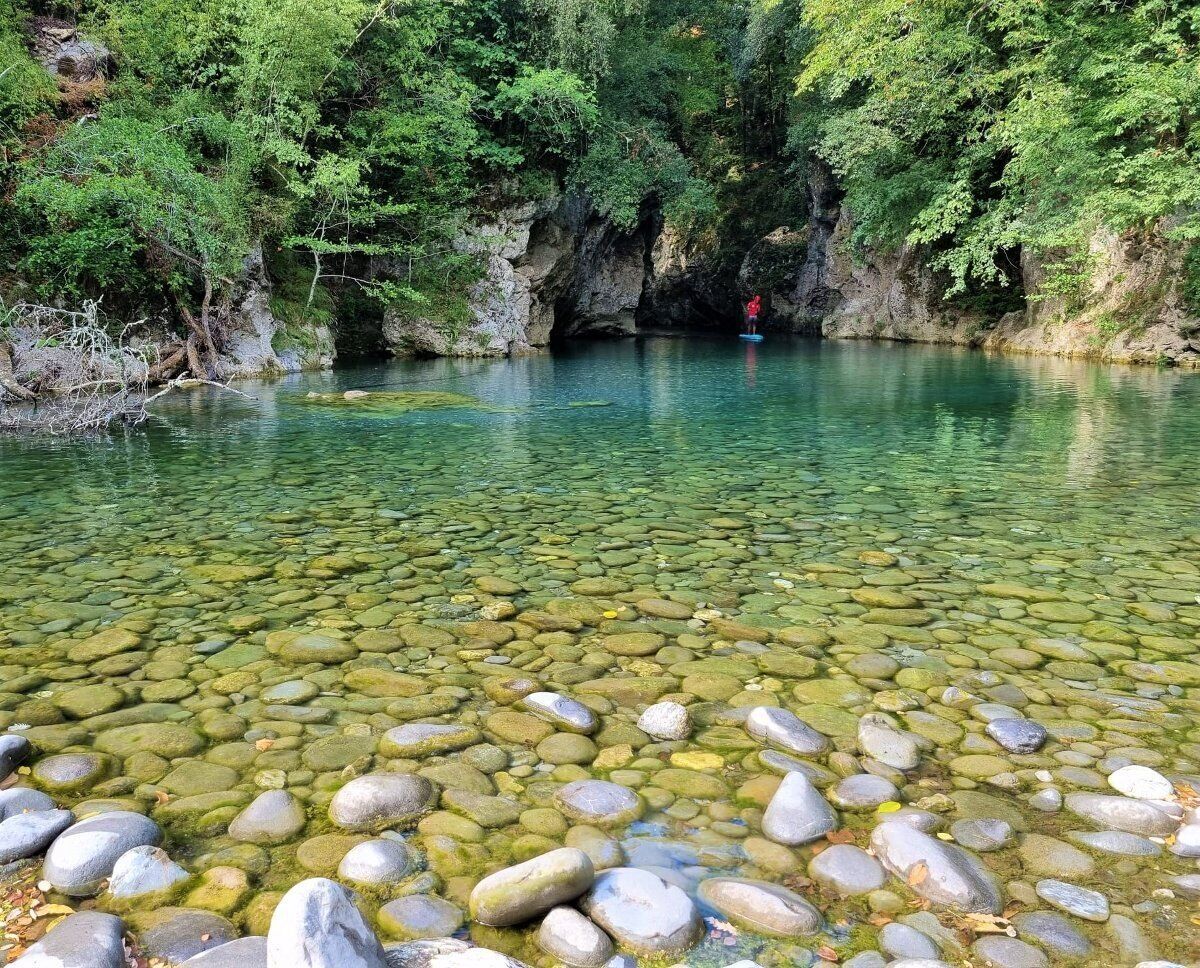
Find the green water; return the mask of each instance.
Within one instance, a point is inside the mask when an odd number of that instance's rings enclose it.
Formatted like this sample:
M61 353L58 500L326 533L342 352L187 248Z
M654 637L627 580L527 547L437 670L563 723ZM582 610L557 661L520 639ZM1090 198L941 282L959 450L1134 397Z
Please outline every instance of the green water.
M1200 378L1179 373L913 347L770 341L760 346L664 339L582 346L568 353L512 360L397 363L241 386L253 399L204 392L176 397L145 427L101 439L61 442L0 440L0 726L23 726L43 757L78 750L95 756L86 784L54 788L66 802L112 801L152 812L167 828L173 853L197 868L231 845L223 826L262 788L284 785L309 805L309 827L291 843L218 856L249 869L256 894L332 868L298 846L331 830L322 807L349 775L386 766L374 744L398 718L395 697L355 693L342 680L355 667L401 670L458 705L434 720L478 723L509 764L482 782L526 807L549 805L557 782L585 775L596 752L631 744L633 755L602 761L648 802L644 826L615 835L697 845L678 862L689 877L711 868L778 881L788 876L745 848L773 783L729 709L785 704L853 754L856 716L880 708L934 743L917 778L898 778L905 803L942 792L948 817L981 815L980 791L1043 832L1091 828L1078 818L1033 812L1022 799L1044 786L1104 790L1104 774L1129 761L1174 774L1200 774L1200 731L1193 726L1200 690ZM604 730L562 764L487 726L507 702L483 691L484 680L519 674L584 700L603 716ZM562 842L562 830L529 821L469 844L470 864L430 857L437 892L460 902L479 873ZM1051 728L1051 741L1039 754L1008 755L982 733L983 723L941 701L948 684L1017 708ZM1152 859L1099 857L1083 881L1132 906L1196 862L1165 855ZM634 728L640 708L621 680L690 704L697 727L689 741L655 744ZM364 650L351 662L298 665L280 659L279 646L294 631L318 631ZM723 793L695 801L655 783L654 772L689 751L716 755L702 768ZM104 734L146 720L180 722L196 742L129 750ZM1163 951L1176 951L1196 933L1179 902L1134 916ZM867 905L811 895L841 927L823 942L861 947ZM257 698L264 688L303 677L317 690L287 722ZM604 637L627 631L657 631L663 647L640 657L612 652ZM377 397L341 403L344 390L460 394L415 407ZM1012 849L987 858L1004 880L1036 881ZM708 623L713 608L766 640L755 648ZM341 733L356 737L348 758L309 756L313 745ZM662 618L637 605L647 599L673 599L701 617ZM126 629L117 646L77 650L80 642L113 625ZM253 929L260 900L241 899L224 913ZM530 955L518 931L483 939ZM195 777L194 760L236 772ZM846 827L868 830L872 815L847 813ZM1100 945L1103 927L1074 922ZM798 874L811 851L793 851Z

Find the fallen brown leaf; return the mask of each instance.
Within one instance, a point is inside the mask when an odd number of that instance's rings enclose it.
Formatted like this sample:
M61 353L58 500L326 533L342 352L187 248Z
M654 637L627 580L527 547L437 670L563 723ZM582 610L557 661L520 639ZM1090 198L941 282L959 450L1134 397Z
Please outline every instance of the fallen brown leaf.
M925 862L919 862L910 868L907 874L907 882L909 886L914 887L918 886L924 882L927 878L930 870Z

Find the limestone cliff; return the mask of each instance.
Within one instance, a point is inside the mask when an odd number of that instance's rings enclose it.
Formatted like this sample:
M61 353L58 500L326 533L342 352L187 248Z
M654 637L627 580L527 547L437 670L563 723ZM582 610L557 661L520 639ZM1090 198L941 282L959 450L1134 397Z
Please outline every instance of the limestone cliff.
M384 318L384 337L389 348L396 354L464 356L495 356L517 354L546 346L554 339L595 335L628 335L636 330L635 316L642 299L650 231L645 224L625 233L597 215L585 198L569 194L506 208L470 228L455 241L456 249L479 257L482 275L469 291L466 320L448 320L389 311ZM386 265L375 270L386 277Z
M1200 366L1200 316L1186 306L1182 295L1183 247L1166 239L1166 226L1120 236L1100 230L1091 239L1090 275L1072 293L1051 292L1045 260L1024 253L1019 269L1024 309L1000 315L966 307L943 298L949 281L929 268L928 252L906 243L895 250L852 253L853 214L842 205L829 170L817 168L809 184L810 219L801 229L777 228L749 252L739 277L743 288L763 288L769 319L793 331L813 332L835 339L880 339L979 346L989 350L1093 358L1102 360Z

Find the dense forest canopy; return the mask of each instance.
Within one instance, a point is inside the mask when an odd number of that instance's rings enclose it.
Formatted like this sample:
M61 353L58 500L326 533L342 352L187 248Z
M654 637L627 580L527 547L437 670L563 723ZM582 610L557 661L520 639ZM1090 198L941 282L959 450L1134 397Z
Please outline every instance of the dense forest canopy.
M1119 231L1161 223L1184 240L1200 239L1200 134L1193 118L1200 100L1200 5L1180 0L552 0L80 0L74 6L0 0L0 244L4 285L62 305L103 295L109 309L128 319L166 310L187 314L228 289L250 251L261 243L284 296L302 311L329 313L334 299L368 298L415 311L461 291L476 269L451 244L464 223L497 206L577 187L616 225L632 227L651 203L684 235L710 246L737 246L801 213L806 169L819 157L834 170L855 218L855 244L878 247L923 242L956 289L1007 284L1020 249L1062 252L1062 273L1086 273L1086 239L1099 224ZM111 55L105 78L50 78L30 45L41 23L67 20ZM367 272L374 262L398 268L385 276Z

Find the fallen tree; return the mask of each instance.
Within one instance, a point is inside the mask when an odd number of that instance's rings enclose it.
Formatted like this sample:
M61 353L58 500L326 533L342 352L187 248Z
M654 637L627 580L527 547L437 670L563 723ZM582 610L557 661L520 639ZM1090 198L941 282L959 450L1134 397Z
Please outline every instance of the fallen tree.
M207 292L200 319L188 315L189 336L161 348L154 340L133 340L138 323L115 330L105 322L98 302L88 301L78 311L22 302L7 307L0 303L0 430L61 435L98 430L115 423L139 424L149 417L148 406L176 389L204 385L230 389L219 381L220 369L209 321L209 298Z

